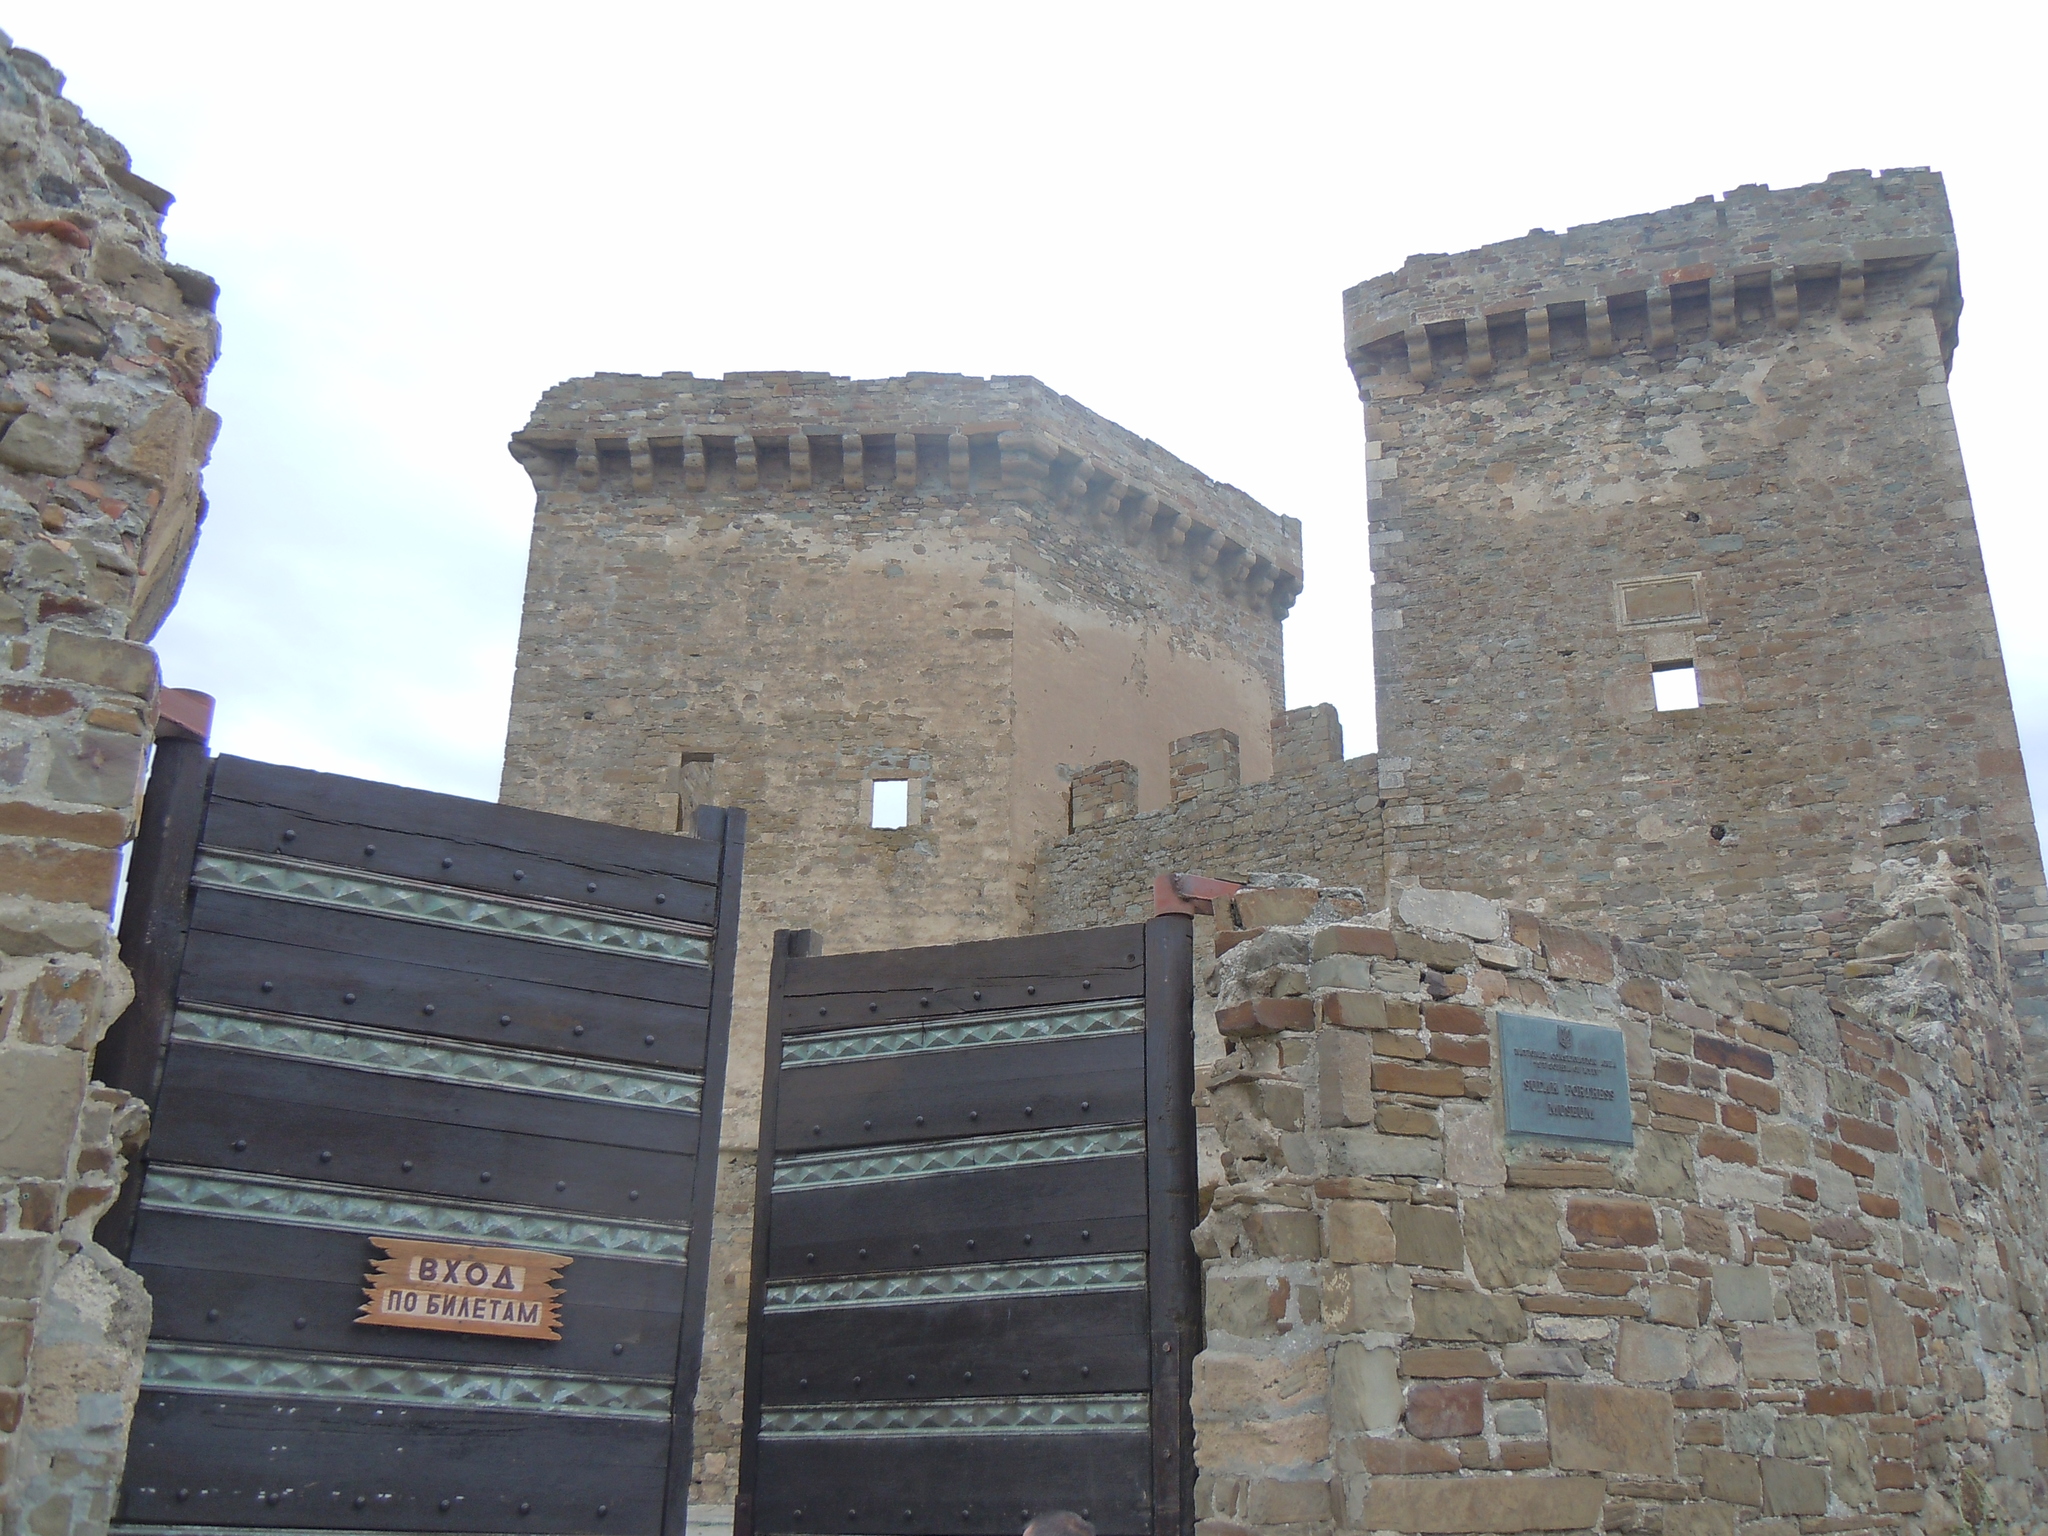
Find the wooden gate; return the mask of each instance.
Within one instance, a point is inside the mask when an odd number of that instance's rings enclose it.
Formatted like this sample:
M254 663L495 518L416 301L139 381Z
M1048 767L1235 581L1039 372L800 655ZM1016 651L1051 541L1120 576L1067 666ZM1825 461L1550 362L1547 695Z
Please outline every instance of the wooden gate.
M1017 1531L1035 1511L1075 1509L1107 1536L1175 1536L1192 1528L1191 1360L1199 1345L1199 1271L1189 1235L1196 1219L1189 919L1165 916L1142 925L914 950L817 958L809 933L779 933L772 975L737 1532L989 1536Z
M101 1051L100 1075L153 1103L148 1161L99 1231L146 1278L155 1314L117 1521L120 1529L679 1533L684 1529L705 1281L698 1255L712 1207L744 824L740 812L701 812L697 838L653 834L227 757L211 762L197 743L162 743L151 779L122 928L138 998ZM368 1271L382 1250L394 1324L362 1320ZM559 1339L546 1339L545 1282L559 1259Z

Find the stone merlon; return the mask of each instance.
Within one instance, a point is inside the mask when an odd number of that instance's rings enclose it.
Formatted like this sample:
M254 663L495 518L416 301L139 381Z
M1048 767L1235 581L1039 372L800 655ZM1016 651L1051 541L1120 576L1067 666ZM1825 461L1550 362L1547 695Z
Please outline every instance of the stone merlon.
M688 493L838 486L986 497L1077 517L1135 547L1150 543L1168 562L1187 562L1194 575L1284 615L1302 586L1301 525L1031 378L922 373L867 381L808 372L742 372L715 381L677 372L651 376L608 374L568 381L548 391L509 447L542 489L597 487L609 472L641 491L653 492L658 468L673 459L678 489Z
M1851 304L1865 276L1908 265L1929 268L1927 302L1959 310L1953 228L1942 178L1922 167L1871 174L1868 170L1838 171L1819 184L1779 190L1752 184L1657 212L1568 228L1562 235L1543 230L1455 255L1426 253L1413 256L1397 271L1367 280L1344 292L1346 353L1359 376L1378 371L1370 354L1402 348L1426 356L1426 338L1475 325L1474 355L1484 352L1484 328L1565 309L1574 319L1597 307L1596 330L1610 299L1667 313L1692 290L1726 302L1737 288L1771 288L1783 323L1797 313L1799 283L1841 282Z

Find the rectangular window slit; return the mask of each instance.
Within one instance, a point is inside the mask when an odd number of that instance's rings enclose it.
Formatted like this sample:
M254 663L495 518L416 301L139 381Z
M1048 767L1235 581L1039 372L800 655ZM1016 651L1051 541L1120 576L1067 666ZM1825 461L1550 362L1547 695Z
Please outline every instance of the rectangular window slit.
M1654 666L1652 672L1652 678L1655 709L1660 712L1698 709L1700 701L1696 666L1691 661Z
M872 786L871 827L878 829L903 829L909 824L909 780L875 780Z

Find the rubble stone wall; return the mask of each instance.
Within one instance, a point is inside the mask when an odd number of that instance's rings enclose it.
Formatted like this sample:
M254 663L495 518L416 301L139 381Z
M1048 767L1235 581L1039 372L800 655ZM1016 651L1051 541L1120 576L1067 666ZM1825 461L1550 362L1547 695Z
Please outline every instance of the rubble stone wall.
M0 1530L48 1536L103 1530L111 1516L151 1311L139 1279L91 1240L146 1124L141 1104L92 1081L92 1052L132 990L108 929L120 848L133 832L159 691L156 659L146 644L176 596L204 507L198 477L219 423L202 396L218 347L212 280L166 262L160 223L171 196L133 172L127 152L62 96L63 78L47 61L0 38L0 645L0 1125Z
M1347 348L1366 406L1381 781L1390 878L1470 888L1801 986L1838 976L1882 911L1870 881L1894 844L1893 809L1944 805L1989 853L2018 1003L2048 1092L2048 896L1947 385L1962 301L1952 223L1938 174L1845 172L1806 188L1746 187L1671 209L1409 262L1346 293ZM1700 708L1654 710L1653 669L1693 666Z
M1218 1149L1197 1246L1204 1258L1207 1347L1195 1365L1199 1513L1204 1536L1331 1531L1498 1532L1595 1529L1658 1536L1787 1536L1815 1532L2025 1529L2048 1501L2042 1377L2048 1322L2041 1174L1991 879L1975 845L1926 841L1874 872L1886 952L1834 994L1767 983L1668 949L1566 926L1481 896L1409 885L1390 916L1355 918L1356 894L1286 885L1238 892L1237 913L1264 926L1218 929L1208 984L1227 1051L1208 1066L1201 1091ZM1633 1147L1506 1136L1498 1034L1501 1010L1618 1027L1625 1036Z
M1039 849L1070 826L1069 776L1108 758L1132 763L1138 803L1165 804L1168 741L1217 726L1236 733L1253 776L1269 771L1269 724L1281 701L1281 619L1300 585L1300 526L1031 379L925 375L857 381L822 374L762 373L711 379L601 375L551 389L511 446L536 483L537 508L502 794L506 802L659 830L688 829L694 804L738 805L749 815L721 1180L697 1434L699 1502L718 1506L733 1497L769 939L776 927L814 927L836 953L942 943L1031 931L1031 873ZM909 825L888 830L869 825L874 783L908 780Z
M1034 919L1040 932L1141 920L1151 915L1154 877L1163 872L1185 872L1244 882L1261 870L1301 871L1331 885L1360 887L1375 905L1384 899L1377 759L1371 755L1345 760L1336 710L1325 704L1286 712L1274 719L1272 776L1244 784L1236 754L1216 731L1172 742L1169 804L1141 812L1125 787L1137 771L1124 762L1095 764L1074 779L1072 831L1043 850L1035 874Z

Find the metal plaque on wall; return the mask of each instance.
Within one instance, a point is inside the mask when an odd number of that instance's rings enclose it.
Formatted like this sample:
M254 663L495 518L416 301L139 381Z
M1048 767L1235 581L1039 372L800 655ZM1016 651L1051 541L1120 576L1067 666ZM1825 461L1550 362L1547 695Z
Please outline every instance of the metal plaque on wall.
M1623 1031L1617 1028L1502 1012L1499 1016L1503 1068L1506 1085L1506 1128L1509 1133L1634 1145Z

